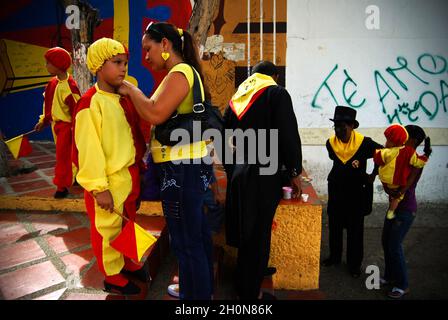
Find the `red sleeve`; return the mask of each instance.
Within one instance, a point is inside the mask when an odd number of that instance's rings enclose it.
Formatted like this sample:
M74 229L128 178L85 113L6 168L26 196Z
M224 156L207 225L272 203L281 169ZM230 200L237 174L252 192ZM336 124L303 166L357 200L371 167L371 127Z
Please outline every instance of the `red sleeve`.
M43 121L44 125L48 125L52 120L52 116L51 114L53 101L56 87L58 83L57 79L55 76L54 78L50 80L46 87L45 91L44 106L44 119Z
M73 110L72 119L72 142L73 140L72 147L72 161L78 169L79 167L78 156L78 152L75 141L76 116L78 112L82 110L90 107L91 101L92 96L96 93L96 89L94 85L87 91L75 105Z
M146 143L140 125L140 118L131 101L125 97L120 98L120 103L123 108L125 112L126 118L131 128L132 133L134 141L134 145L136 150L135 163L138 165L141 172L146 170L146 165L143 160L144 155L146 151Z
M69 82L69 86L72 92L73 93L78 95L81 96L81 95L80 91L76 82L71 75L70 77L69 75L68 84Z
M73 96L73 94L75 94L79 96L81 96L80 91L75 80L70 75L68 81L70 89L72 93L72 94L67 97L65 101L65 102L69 107L70 113L72 116L73 118L75 110L77 102Z
M381 166L385 164L382 158L381 154L381 150L376 150L374 154L374 155L373 159L375 164Z
M69 94L65 100L65 103L69 106L70 114L72 116L72 120L73 118L76 107L77 102L76 101L73 96L73 95Z

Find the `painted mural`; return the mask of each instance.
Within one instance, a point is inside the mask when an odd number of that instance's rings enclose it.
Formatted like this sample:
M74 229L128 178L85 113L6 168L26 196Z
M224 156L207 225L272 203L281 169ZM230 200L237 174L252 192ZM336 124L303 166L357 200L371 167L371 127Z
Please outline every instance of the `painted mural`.
M248 75L248 66L252 66L262 59L271 61L276 63L280 70L280 84L285 86L286 44L286 29L287 23L286 0L252 0L248 1L234 0L220 0L219 10L210 28L206 45L203 49L203 64L205 80L211 92L212 102L223 110L227 105L236 88Z
M2 1L0 15L0 130L7 139L32 129L37 121L42 109L44 87L50 78L46 71L44 54L49 47L60 46L72 52L70 33L65 24L67 16L60 0L17 0L6 3ZM163 73L153 73L146 64L141 46L141 36L147 24L151 21L166 21L186 29L192 11L191 0L89 0L90 5L99 10L101 22L94 32L94 40L104 37L112 37L128 45L131 56L128 72L129 78L141 88L146 94L150 94L163 77ZM32 135L30 139L35 140L43 139L52 140L50 129L48 128L41 133Z

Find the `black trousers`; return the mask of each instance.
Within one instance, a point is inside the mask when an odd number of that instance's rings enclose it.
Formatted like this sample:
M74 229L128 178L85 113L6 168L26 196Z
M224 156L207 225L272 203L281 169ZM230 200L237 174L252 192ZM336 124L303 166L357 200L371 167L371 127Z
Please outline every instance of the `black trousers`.
M246 212L250 218L245 220L251 220L251 225L248 229L243 227L243 236L239 246L238 251L236 274L236 287L237 293L240 299L249 300L257 299L269 260L272 224L277 205L266 208L253 208L250 212Z
M328 213L329 221L329 238L330 258L335 261L341 261L343 248L343 233L344 227L347 231L347 264L350 270L356 270L360 268L363 260L363 250L364 216L360 214L352 214L340 210L338 211L329 209Z
M263 279L269 260L272 224L275 212L282 195L280 174L260 176L258 167L254 165L243 164L234 166L228 182L226 209L226 238L228 244L238 248L237 264L235 272L235 288L240 299L257 299Z

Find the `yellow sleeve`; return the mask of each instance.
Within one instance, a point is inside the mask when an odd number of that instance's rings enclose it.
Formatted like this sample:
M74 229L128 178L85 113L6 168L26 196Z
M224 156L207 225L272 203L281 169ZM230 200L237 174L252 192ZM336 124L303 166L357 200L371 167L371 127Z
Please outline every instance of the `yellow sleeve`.
M182 114L185 113L189 113L192 111L193 95L193 89L194 81L193 70L190 65L184 63L180 63L173 67L170 71L170 73L179 72L183 74L186 78L189 84L190 90L185 98L178 107L177 111ZM195 71L199 81L201 92L201 96L203 100L205 96L203 85L201 80L199 74Z
M81 186L89 192L95 190L100 192L109 188L109 185L106 173L106 163L101 141L101 113L89 107L78 112L76 117L75 132L75 141L78 152L79 171L77 175L77 180Z
M414 153L410 159L410 160L409 164L414 167L417 168L423 168L425 165L428 159L428 157L424 155L423 156L419 156L415 151Z
M384 149L380 149L381 160L382 160L384 164L387 164L390 160L390 149L386 148L382 148Z

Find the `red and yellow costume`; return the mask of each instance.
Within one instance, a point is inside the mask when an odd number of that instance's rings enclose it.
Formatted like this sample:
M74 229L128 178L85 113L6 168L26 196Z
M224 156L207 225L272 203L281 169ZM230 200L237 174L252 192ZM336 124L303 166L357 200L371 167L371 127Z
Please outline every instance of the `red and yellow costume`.
M416 153L415 149L404 145L408 138L408 134L405 128L398 124L393 124L384 131L385 137L396 146L379 150L376 150L374 157L375 164L379 165L379 179L390 189L396 189L401 186L405 186L412 167L423 168L429 158L425 155L421 156ZM403 196L399 198L401 200Z
M121 232L123 222L121 217L100 208L90 192L95 191L101 192L106 190L110 191L113 197L115 208L132 220L135 220L136 210L136 201L140 191L139 174L144 165L142 161L146 146L139 128L139 118L130 100L119 95L102 91L96 85L85 93L79 102L76 114L74 136L76 146L75 157L75 163L78 167L77 181L85 190L85 197L86 207L91 223L91 237L92 245L101 272L108 276L120 273L125 263L123 255L108 244Z
M376 150L374 158L375 163L380 166L379 173L380 180L390 188L393 189L406 185L408 177L412 167L421 168L426 164L428 157L424 155L418 155L414 149L408 146L400 146L402 147L383 148L385 149Z
M107 190L111 191L115 209L132 220L136 220L136 203L140 190L139 174L144 165L142 160L146 147L144 139L139 126L139 117L133 105L129 99L116 94L103 91L96 84L82 96L77 106L74 125L74 134L75 146L73 154L75 163L79 169L77 176L77 181L85 190L85 199L86 207L91 223L91 243L100 270L106 277L106 281L121 286L127 283L118 275L123 268L132 271L138 267L109 245L118 235L122 231L123 220L119 215L101 209L90 192L94 191L101 192ZM88 50L98 54L98 50L104 50L103 62L117 54L125 53L124 46L115 40L102 38L92 45ZM96 72L98 65L102 65L100 60L92 67L88 56L88 66L92 73ZM112 40L116 45L114 52L101 45L106 42L110 44Z
M57 187L59 191L71 186L73 182L73 172L71 159L72 141L72 115L75 108L76 104L80 97L80 93L76 83L72 76L67 73L67 79L61 81L56 77L52 78L46 87L44 94L43 114L39 117L39 123L46 125L51 123L54 139L56 146L56 155L55 176L53 182Z

